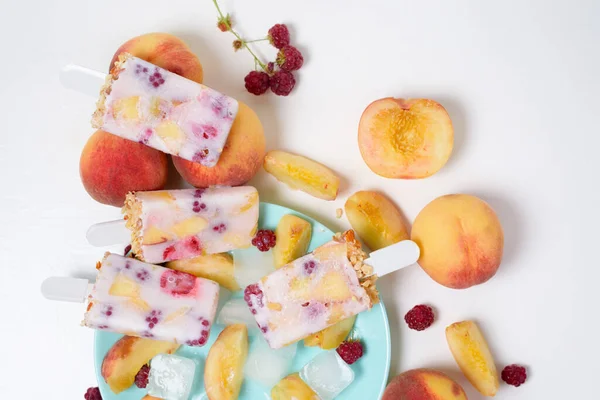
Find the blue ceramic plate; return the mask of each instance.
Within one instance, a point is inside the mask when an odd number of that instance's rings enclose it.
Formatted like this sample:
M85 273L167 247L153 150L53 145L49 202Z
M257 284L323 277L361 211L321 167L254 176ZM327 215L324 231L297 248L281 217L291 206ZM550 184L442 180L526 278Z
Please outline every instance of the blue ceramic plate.
M386 385L389 373L391 348L389 324L383 303L379 303L371 310L358 314L352 335L364 342L365 355L351 366L355 373L355 381L336 398L340 400L359 400L380 398ZM100 389L104 400L140 400L146 393L146 389L139 389L135 385L118 395L112 392L101 376L101 365L104 357L110 348L122 335L96 330L94 350L95 369ZM259 225L260 229L275 229L280 218L286 214L293 214L312 222L312 238L309 251L332 239L333 232L312 218L281 206L267 203L261 203ZM183 345L176 353L196 360L200 367L197 376L202 377L204 361L211 346L224 327L216 324L212 328L209 341L203 348L196 348ZM270 389L248 379L245 380L238 400L253 400L270 399ZM302 341L298 344L298 350L289 373L296 372L322 350L314 347L304 347ZM202 379L198 379L193 388L190 400L207 400ZM250 346L255 338L250 335ZM233 295L239 296L241 292Z

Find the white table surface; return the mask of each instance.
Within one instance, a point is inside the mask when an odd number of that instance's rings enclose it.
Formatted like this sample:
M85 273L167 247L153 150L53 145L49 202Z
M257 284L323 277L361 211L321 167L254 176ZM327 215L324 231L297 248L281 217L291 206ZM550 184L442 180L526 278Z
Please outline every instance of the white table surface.
M392 375L416 367L435 367L447 372L462 384L471 400L481 398L459 373L446 344L443 328L456 320L479 320L499 366L519 362L529 367L530 379L520 389L502 385L496 399L596 399L599 345L595 306L599 304L598 219L600 72L600 3L593 1L342 1L222 1L223 8L234 13L240 31L259 37L275 22L287 22L293 29L293 41L304 51L306 59L295 93L286 99L270 95L257 98L244 91L242 78L254 65L249 55L231 51L232 36L215 29L215 10L209 0L174 0L167 2L133 0L4 2L0 15L0 107L4 121L0 126L0 250L3 255L1 287L0 398L5 399L81 399L87 387L96 385L92 361L93 331L79 326L83 305L46 302L39 293L40 282L49 275L94 276L94 264L104 251L87 245L84 235L89 224L120 216L118 209L93 202L81 185L78 166L81 149L92 130L89 122L95 99L62 89L57 78L60 67L73 62L104 71L115 49L128 38L153 30L179 34L199 56L205 69L205 83L251 105L263 121L269 149L284 149L307 155L330 166L345 178L338 200L327 203L287 189L262 171L252 180L264 200L279 203L310 214L336 230L350 226L345 219L337 220L334 213L356 189L379 189L394 199L411 221L432 198L449 193L478 194L497 210L505 230L505 259L496 276L486 284L457 292L434 283L419 267L408 268L380 282L392 327L393 347ZM362 161L356 142L358 120L367 103L384 96L427 97L440 101L449 111L455 126L455 149L447 166L433 177L416 181L389 180L374 175ZM424 302L434 305L439 314L434 326L423 332L409 331L402 317L413 305ZM265 45L263 54L274 55Z

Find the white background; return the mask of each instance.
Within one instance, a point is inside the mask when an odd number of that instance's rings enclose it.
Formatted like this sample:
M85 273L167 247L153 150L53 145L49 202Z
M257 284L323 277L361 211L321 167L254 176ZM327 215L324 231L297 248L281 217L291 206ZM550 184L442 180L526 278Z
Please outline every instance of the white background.
M499 215L505 231L505 259L495 278L483 285L458 292L435 284L417 265L383 280L380 287L387 304L393 339L392 375L416 367L437 367L459 380L472 400L481 398L459 373L444 339L444 327L457 320L474 319L480 323L499 367L518 362L528 366L530 378L520 389L502 385L497 399L596 398L599 348L596 307L599 303L598 217L600 74L600 2L584 1L300 1L222 0L223 9L233 11L240 31L258 38L276 21L290 24L294 42L306 55L294 94L286 98L269 95L258 98L244 92L243 78L253 65L250 55L231 51L232 36L215 29L215 10L209 0L47 1L25 2L2 0L0 19L0 108L3 120L0 131L0 247L3 275L0 281L0 398L5 399L82 399L87 386L96 386L92 361L93 331L79 326L84 306L45 301L39 293L39 284L49 275L94 276L94 264L104 251L87 245L84 235L89 224L119 217L119 209L95 203L81 187L78 166L81 149L92 131L89 120L96 100L61 88L57 72L64 64L75 63L105 71L116 47L131 37L154 30L179 34L199 56L204 66L206 84L248 103L263 120L268 149L287 149L323 162L343 176L343 186L336 202L324 202L285 188L262 170L251 183L258 187L263 200L279 203L312 215L334 229L349 227L346 219L336 220L335 211L357 189L379 189L395 200L411 221L432 198L449 193L472 193L490 202ZM357 123L367 103L384 96L433 98L444 104L455 126L455 148L448 165L433 177L417 181L388 180L374 175L362 161L357 145ZM435 325L423 332L408 331L402 317L413 305L424 302L433 305L439 314ZM271 58L274 53L266 45L258 50Z

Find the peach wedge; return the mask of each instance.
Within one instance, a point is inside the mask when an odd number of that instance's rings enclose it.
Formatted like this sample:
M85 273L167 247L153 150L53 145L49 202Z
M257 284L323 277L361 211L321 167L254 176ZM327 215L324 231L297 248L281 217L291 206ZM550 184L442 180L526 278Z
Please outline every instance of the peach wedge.
M306 254L312 235L312 227L309 222L301 218L291 214L287 214L281 218L276 228L275 232L277 240L273 252L275 267L279 268Z
M293 189L302 191L312 196L326 200L335 200L338 193L340 181L337 175L327 167L317 162L305 157L282 151L275 150L267 153L264 159L263 168L281 182Z
M301 379L298 373L294 373L285 377L272 388L271 393L271 400L319 400L319 398L315 392Z
M318 346L325 350L329 350L337 348L347 337L354 325L357 316L352 316L308 337L304 339L304 346Z
M209 400L235 400L238 398L243 380L243 371L248 352L248 331L245 324L235 324L227 327L220 333L217 339L210 349L205 363L204 382L205 389Z
M126 336L122 336L109 350L105 356L101 369L101 373L106 382L114 393L118 394L131 386L134 382L135 377L143 365L147 364L156 355L162 353L173 353L179 348L178 344L153 340L145 338Z
M409 238L408 228L400 211L393 203L380 193L372 191L358 191L348 198L345 204L345 212L352 227L369 248L374 251Z
M414 179L424 178L432 175L442 168L448 160L452 152L454 137L451 119L443 106L435 101L426 99L406 99L389 97L376 100L367 106L360 119L358 131L358 146L364 161L373 172L381 176L389 178Z
M214 254L202 255L193 258L171 261L165 265L169 268L188 273L195 276L215 281L225 288L231 291L237 291L241 289L234 277L234 268L233 257L227 253Z
M448 344L454 358L462 372L474 387L483 395L493 397L497 392L499 385L498 373L493 358L486 341L476 323L472 321L465 321L452 324L446 328L446 336Z
M467 400L467 397L462 387L445 374L439 371L431 369L422 368L407 371L395 377L387 386L383 396L381 400Z

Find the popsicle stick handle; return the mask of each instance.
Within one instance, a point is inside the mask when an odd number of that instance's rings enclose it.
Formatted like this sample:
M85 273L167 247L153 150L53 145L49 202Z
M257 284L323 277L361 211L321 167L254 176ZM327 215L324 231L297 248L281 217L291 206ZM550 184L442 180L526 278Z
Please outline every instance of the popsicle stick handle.
M42 283L41 288L42 295L46 298L50 300L72 302L83 303L85 300L92 286L86 279L73 278L69 277L49 277Z
M130 230L126 228L124 220L115 220L91 225L86 234L86 238L91 245L98 247L120 244L128 244L131 240L131 234Z
M373 267L375 273L380 277L416 263L420 255L420 250L417 244L410 240L404 240L379 250L371 252L369 258L364 262Z
M59 79L63 87L94 97L98 97L101 88L105 81L106 74L81 66L73 64L69 64L62 68L59 75Z

